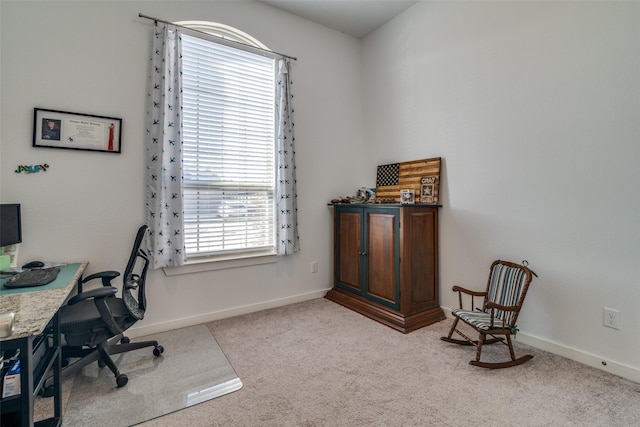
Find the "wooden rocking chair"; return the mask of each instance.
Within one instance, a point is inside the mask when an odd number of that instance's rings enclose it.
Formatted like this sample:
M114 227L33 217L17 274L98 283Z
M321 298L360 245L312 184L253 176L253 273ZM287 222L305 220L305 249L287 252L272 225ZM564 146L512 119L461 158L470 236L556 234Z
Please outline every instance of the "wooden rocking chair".
M527 267L528 263L523 260L523 265L497 260L492 263L486 291L482 292L469 290L458 286L453 287L453 292L458 292L460 309L451 310L455 319L448 336L440 338L444 341L462 345L471 345L476 346L476 359L468 362L472 365L492 369L505 368L519 365L531 359L533 355L526 355L519 358L515 357L511 336L517 333L516 323L529 286L532 280L532 271ZM480 358L483 344L492 344L501 343L508 346L511 360L504 362L482 362ZM480 334L477 341L472 340L457 328L460 319ZM463 310L463 293L471 296L471 310ZM482 307L474 308L474 301L476 297L483 297ZM454 332L461 336L464 340L452 338Z

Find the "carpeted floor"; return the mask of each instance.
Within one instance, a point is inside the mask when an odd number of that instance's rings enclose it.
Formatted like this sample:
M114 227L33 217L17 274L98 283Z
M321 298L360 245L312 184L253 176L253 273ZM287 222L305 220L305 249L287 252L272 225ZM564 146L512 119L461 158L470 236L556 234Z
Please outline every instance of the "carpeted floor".
M562 426L637 426L640 419L640 384L604 372L516 342L516 355L533 354L534 358L521 366L499 370L487 370L467 364L474 356L474 349L441 342L439 338L448 331L452 320L447 320L404 335L325 299L315 300L213 322L207 325L245 386L241 390L141 424L145 427L278 426ZM482 353L490 359L501 360L507 356L506 347L493 344ZM160 387L170 388L171 384L159 380ZM153 401L140 401L140 406L153 405Z
M474 349L441 342L439 338L449 330L450 319L404 335L325 299L318 299L288 306L213 322L208 325L244 384L241 391L144 423L144 427L203 426L577 426L637 426L640 419L640 385L596 369L517 343L516 354L532 353L535 358L521 366L499 370L487 370L467 365L474 356ZM487 357L502 360L507 354L504 345L487 346Z

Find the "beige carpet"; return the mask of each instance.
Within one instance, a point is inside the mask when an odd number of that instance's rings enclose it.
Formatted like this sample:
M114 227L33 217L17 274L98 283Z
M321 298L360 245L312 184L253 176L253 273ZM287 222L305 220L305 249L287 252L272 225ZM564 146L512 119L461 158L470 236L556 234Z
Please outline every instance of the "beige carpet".
M276 426L533 426L640 426L640 384L586 366L516 342L516 355L531 353L535 358L519 367L500 370L486 370L467 365L474 356L474 349L441 342L439 337L448 331L451 321L447 320L404 335L325 299L319 299L214 322L207 324L244 385L241 390L141 424L145 427ZM500 345L486 346L486 355L501 359L506 356L506 348ZM153 401L140 401L141 406L154 405ZM160 380L160 387L172 387Z
M467 365L474 356L474 349L441 342L438 338L449 330L449 320L404 335L325 299L320 299L214 322L207 324L245 386L238 392L144 423L144 427L205 426L606 426L640 426L640 385L593 368L517 343L517 356L528 352L536 356L529 363L509 369L487 370ZM507 355L505 346L487 346L487 355L501 359Z

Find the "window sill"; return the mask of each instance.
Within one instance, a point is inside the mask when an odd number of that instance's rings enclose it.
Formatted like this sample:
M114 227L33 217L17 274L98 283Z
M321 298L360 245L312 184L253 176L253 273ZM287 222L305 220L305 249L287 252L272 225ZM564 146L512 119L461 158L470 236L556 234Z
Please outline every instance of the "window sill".
M164 267L163 270L166 276L173 276L207 271L211 271L241 267L273 263L277 263L277 255L273 254L256 255L239 258L203 258L194 260L189 262L183 266L177 267Z

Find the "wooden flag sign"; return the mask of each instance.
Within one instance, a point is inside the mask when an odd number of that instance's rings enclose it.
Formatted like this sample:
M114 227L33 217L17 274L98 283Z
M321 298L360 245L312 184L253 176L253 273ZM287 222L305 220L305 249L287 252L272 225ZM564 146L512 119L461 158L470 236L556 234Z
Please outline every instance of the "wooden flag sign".
M376 189L376 198L383 199L392 199L399 203L401 202L401 190L413 190L415 195L415 203L439 204L440 169L441 163L441 157L427 159L383 165L377 167Z

